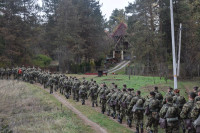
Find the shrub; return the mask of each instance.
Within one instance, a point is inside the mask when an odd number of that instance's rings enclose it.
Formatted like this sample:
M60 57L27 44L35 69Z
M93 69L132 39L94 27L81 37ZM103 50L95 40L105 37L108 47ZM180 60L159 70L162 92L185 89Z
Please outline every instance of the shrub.
M36 56L35 56L33 60L33 65L40 67L47 67L49 64L50 66L50 64L52 60L51 58L45 55L40 54Z

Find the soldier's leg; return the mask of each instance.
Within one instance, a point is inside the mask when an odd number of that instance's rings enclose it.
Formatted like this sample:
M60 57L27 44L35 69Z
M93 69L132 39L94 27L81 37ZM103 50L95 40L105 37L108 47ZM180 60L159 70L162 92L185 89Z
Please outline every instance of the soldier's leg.
M73 88L73 100L75 100L76 96L75 90Z
M60 93L63 94L62 87L60 85Z
M50 94L54 93L53 92L53 85L50 85Z
M132 125L132 118L133 120L132 116L132 112L131 111L127 111L126 116L127 122L127 124L131 129Z
M110 106L108 102L106 108L107 106L107 115L110 116Z
M158 124L159 126L158 120L154 119L153 122L153 133L158 133Z
M118 120L119 123L123 123L122 122L124 115L124 109L122 108L120 108L120 114Z
M79 91L78 90L74 93L76 93L76 102L79 102Z
M152 124L153 120L152 116L148 116L147 119L146 125L147 131L149 133L153 132L151 129Z
M85 105L85 95L83 94L81 94L81 97L82 105Z
M102 100L102 111L103 115L106 110L106 101L104 100Z

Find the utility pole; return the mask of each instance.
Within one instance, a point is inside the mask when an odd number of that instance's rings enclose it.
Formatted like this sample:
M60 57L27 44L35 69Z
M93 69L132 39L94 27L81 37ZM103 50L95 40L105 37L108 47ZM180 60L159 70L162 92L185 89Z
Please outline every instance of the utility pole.
M170 0L170 7L171 21L171 29L172 43L172 47L173 61L173 69L174 83L174 89L177 89L177 77L176 68L177 70L176 61L175 46L175 38L174 33L175 35L174 30L174 24L173 9L173 4L172 0Z
M180 74L180 63L181 49L181 45L182 31L182 23L180 23L180 26L179 33L180 31L179 36L179 46L178 59L177 73L177 76L181 75Z

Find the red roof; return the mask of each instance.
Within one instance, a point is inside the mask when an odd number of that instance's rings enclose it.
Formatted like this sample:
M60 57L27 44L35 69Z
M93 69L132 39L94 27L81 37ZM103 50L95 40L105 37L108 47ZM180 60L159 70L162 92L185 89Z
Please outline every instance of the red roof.
M117 36L124 36L126 33L127 25L126 24L122 22L122 23L119 24L119 25L112 35L112 37Z

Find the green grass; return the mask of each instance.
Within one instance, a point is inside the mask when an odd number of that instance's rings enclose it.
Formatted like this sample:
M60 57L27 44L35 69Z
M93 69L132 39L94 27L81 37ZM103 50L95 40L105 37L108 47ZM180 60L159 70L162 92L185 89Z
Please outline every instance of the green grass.
M61 105L59 101L45 91L39 88L29 84L15 81L4 81L0 80L0 117L0 121L1 119L0 125L8 125L8 129L14 131L12 132L28 133L32 132L37 133L45 132L68 133L89 133L94 132L90 127L85 125L82 120L79 119L73 112L63 106L61 110ZM0 131L4 129L0 129Z
M106 115L102 114L90 106L85 106L81 105L81 102L78 102L78 103L73 100L72 99L72 98L68 100L72 105L86 116L91 120L96 123L100 125L101 127L105 128L108 132L109 133L130 133L134 132L130 130L122 125L121 125L118 123L114 121L108 117Z
M173 81L168 79L167 84L164 78L157 77L143 76L135 76L131 75L129 81L129 76L127 75L109 75L107 76L97 77L97 76L89 77L85 78L89 80L92 78L95 80L100 84L105 82L109 88L113 82L118 85L119 88L122 88L124 83L125 84L127 85L127 88L134 88L135 90L139 90L141 91L143 96L144 96L148 95L149 91L153 90L154 86L158 86L159 88L159 90L164 96L169 86L173 88ZM181 95L187 97L186 90L186 88L189 88L190 92L194 86L200 86L200 82L198 80L180 81L178 79L178 89L182 90L181 91Z

